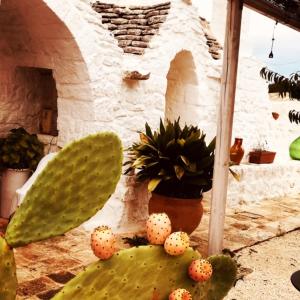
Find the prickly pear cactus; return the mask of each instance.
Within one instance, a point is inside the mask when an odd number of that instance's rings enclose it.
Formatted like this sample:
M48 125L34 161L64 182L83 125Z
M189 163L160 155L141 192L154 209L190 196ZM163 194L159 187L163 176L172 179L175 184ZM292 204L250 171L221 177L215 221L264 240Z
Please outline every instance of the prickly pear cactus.
M236 279L237 271L237 267L235 262L228 256L220 255L215 255L217 256L212 256L207 259L211 264L213 268L213 274L210 280L206 282L201 286L196 293L199 296L195 299L204 300L220 300L224 298L227 294L233 285Z
M62 234L78 226L91 217L99 210L101 209L110 196L114 191L121 175L122 159L122 147L119 139L114 133L98 133L74 142L60 151L54 159L50 161L46 167L37 179L27 194L23 202L16 212L8 227L6 234L6 239L9 245L13 247L18 247L26 244Z
M208 282L202 283L197 283L190 279L187 272L189 264L195 259L200 258L200 254L190 248L182 255L174 257L167 254L161 246L139 246L141 247L123 250L115 254L111 259L94 263L68 283L52 300L79 300L83 299L88 300L99 299L120 300L129 299L150 300L154 299L167 300L171 291L177 288L183 288L189 291L193 295L193 299L218 300L223 299L232 286L236 276L236 268L235 264L231 258L223 256L213 257L209 259L213 266L214 272L212 277Z
M0 300L14 300L16 296L17 283L16 272L16 267L14 259L13 251L9 247L4 239L0 237Z
M195 284L187 275L188 266L192 260L200 257L199 253L190 248L182 255L177 257L173 257L167 254L162 246L140 246L120 251L114 255L111 259L104 261L99 261L91 265L83 272L76 277L67 284L60 293L55 296L52 300L81 300L83 299L88 300L97 299L106 300L142 299L152 300L154 294L158 294L158 299L168 299L168 296L172 290L179 287L187 289L192 293L195 289Z

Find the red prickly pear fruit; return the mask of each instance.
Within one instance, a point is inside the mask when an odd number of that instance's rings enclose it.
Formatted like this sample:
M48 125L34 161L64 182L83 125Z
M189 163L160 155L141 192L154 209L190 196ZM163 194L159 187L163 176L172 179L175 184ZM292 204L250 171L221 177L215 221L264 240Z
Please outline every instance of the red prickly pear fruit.
M213 270L212 267L212 266L207 260L203 259L196 259L198 260L194 260L190 265L188 269L188 273L190 278L197 282L203 282L209 280L212 275Z
M177 289L173 291L169 296L169 300L192 300L192 296L191 295L187 290L183 289Z
M189 245L189 237L186 232L182 232L178 231L180 232L175 232L170 235L169 235L164 244L165 251L170 255L177 256L182 254L188 249Z
M146 224L147 236L148 239L151 244L156 245L163 245L167 237L170 235L171 231L171 222L167 214L165 213L157 213L155 214L151 214L148 219Z
M109 227L105 226L102 226L95 229L91 236L91 247L95 255L96 256L101 259L104 260L108 259L114 254L116 250L115 246L116 240L116 238L112 231Z

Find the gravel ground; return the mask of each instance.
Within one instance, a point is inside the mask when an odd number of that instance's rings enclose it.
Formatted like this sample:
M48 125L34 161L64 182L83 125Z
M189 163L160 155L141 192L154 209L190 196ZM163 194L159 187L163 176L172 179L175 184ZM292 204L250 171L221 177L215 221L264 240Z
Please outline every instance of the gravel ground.
M290 277L293 272L300 269L300 229L275 238L252 247L244 249L237 253L238 262L243 267L254 271L245 276L243 280L239 280L234 288L233 288L225 299L228 300L300 300L300 293L293 286L290 281Z

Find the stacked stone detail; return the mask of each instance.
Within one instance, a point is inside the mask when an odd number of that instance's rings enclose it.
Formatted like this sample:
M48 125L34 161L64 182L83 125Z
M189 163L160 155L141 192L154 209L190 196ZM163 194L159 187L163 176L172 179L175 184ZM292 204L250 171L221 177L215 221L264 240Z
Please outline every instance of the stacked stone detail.
M102 18L102 23L107 25L108 30L110 30L118 41L118 46L123 49L124 53L129 53L137 55L143 55L146 48L148 48L151 38L158 33L161 24L165 22L171 6L170 2L149 6L131 6L127 7L104 3L98 1L91 5L95 11L101 14Z
M209 48L209 52L211 55L213 59L218 60L221 58L221 55L223 47L221 45L211 32L210 25L210 23L205 19L200 17L200 22L205 36L207 41L206 44L207 44Z

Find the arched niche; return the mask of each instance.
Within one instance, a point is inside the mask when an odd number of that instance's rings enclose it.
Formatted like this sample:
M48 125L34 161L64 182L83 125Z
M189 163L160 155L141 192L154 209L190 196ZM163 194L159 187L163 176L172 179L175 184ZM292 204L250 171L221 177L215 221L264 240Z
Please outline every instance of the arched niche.
M93 119L93 106L86 103L93 100L90 84L90 78L83 49L83 40L87 37L79 30L85 27L81 19L76 17L77 12L74 3L68 1L32 0L19 1L15 0L3 0L0 6L0 87L1 91L0 104L2 109L0 117L0 135L4 135L11 127L22 126L33 132L39 131L40 125L35 122L40 119L35 115L37 110L43 111L36 102L43 92L47 93L46 88L52 87L48 92L55 98L54 115L58 113L57 122L58 135L62 145L71 139L75 138L84 121ZM47 107L47 99L43 100ZM74 30L75 24L78 30Z
M170 68L167 75L167 88L165 98L166 98L165 109L165 118L169 120L174 120L180 118L182 123L183 122L191 123L191 117L193 113L193 106L198 100L199 96L198 85L198 81L196 72L196 68L192 54L190 51L183 50L177 54L173 60L171 61Z

